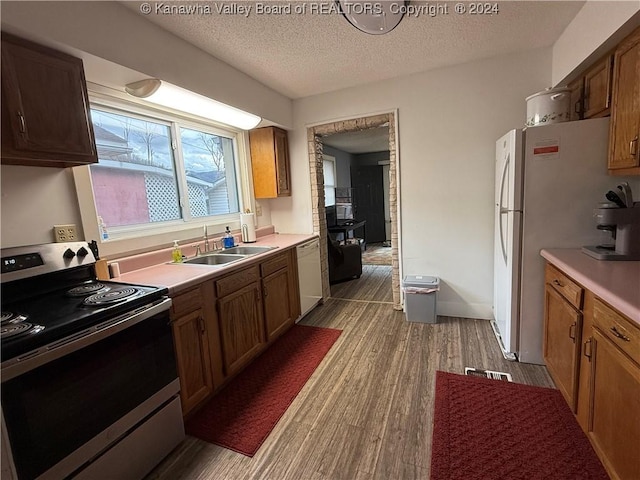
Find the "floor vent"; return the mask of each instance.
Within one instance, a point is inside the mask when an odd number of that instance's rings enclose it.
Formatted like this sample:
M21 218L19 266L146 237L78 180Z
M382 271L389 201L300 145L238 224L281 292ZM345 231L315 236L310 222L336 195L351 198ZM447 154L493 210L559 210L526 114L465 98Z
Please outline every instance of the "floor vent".
M508 373L500 372L488 370L483 370L469 367L465 367L465 375L481 377L492 379L505 381L512 382L512 376Z

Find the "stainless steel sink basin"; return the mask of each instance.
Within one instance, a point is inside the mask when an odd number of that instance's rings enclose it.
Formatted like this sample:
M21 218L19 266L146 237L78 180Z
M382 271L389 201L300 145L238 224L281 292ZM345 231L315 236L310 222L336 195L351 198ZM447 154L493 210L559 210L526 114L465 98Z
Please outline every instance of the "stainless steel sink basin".
M247 255L235 254L220 253L218 254L212 254L200 256L184 260L183 263L191 264L212 265L223 265L246 258Z
M278 247L260 246L237 246L224 250L223 254L234 254L249 255L253 255L265 252L273 249Z

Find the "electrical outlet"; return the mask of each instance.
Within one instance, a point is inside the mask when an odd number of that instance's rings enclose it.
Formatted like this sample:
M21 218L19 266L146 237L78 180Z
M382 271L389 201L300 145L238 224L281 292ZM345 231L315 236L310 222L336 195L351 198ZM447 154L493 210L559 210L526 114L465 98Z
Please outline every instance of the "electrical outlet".
M69 224L65 225L54 225L53 229L56 242L73 242L78 240L76 226L75 224Z
M255 206L256 210L256 216L262 216L262 208L261 206L257 201Z

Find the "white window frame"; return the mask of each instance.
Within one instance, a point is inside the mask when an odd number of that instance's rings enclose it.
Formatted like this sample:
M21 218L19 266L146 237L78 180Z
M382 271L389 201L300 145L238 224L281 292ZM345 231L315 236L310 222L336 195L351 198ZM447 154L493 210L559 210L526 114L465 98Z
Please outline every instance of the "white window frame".
M334 156L323 154L323 183L325 191L325 207L326 205L326 188L334 188L334 206L335 204L335 189L337 188L336 165L336 159ZM324 166L325 162L332 164L332 171L333 175L334 183L333 185L328 185L324 182L326 178Z
M97 219L97 215L89 166L74 167L72 170L76 187L85 240L97 240L100 245L100 254L113 256L138 252L171 245L174 240L197 240L203 237L203 227L207 226L210 236L219 236L228 225L233 231L240 228L239 214L247 208L255 212L247 132L225 125L219 124L168 109L151 106L144 102L129 99L127 95L116 90L89 83L90 107L114 113L127 115L170 126L172 135L174 158L180 203L184 218L155 224L136 225L108 228L109 240L101 240ZM180 145L181 141L179 127L196 130L233 139L235 170L239 212L222 215L195 218L191 217L186 188L186 178Z

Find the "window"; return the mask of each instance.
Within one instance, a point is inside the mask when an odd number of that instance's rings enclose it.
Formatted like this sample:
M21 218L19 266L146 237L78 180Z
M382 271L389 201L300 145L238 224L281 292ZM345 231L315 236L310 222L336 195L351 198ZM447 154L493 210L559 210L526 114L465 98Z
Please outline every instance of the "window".
M331 206L336 204L336 197L335 193L336 183L335 157L327 155L323 155L323 170L324 180L325 202L325 206Z
M150 117L95 105L91 111L99 162L90 167L92 187L96 211L111 232L124 232L154 225L167 225L240 212L239 187L236 164L235 133L202 126L187 125L169 118Z

